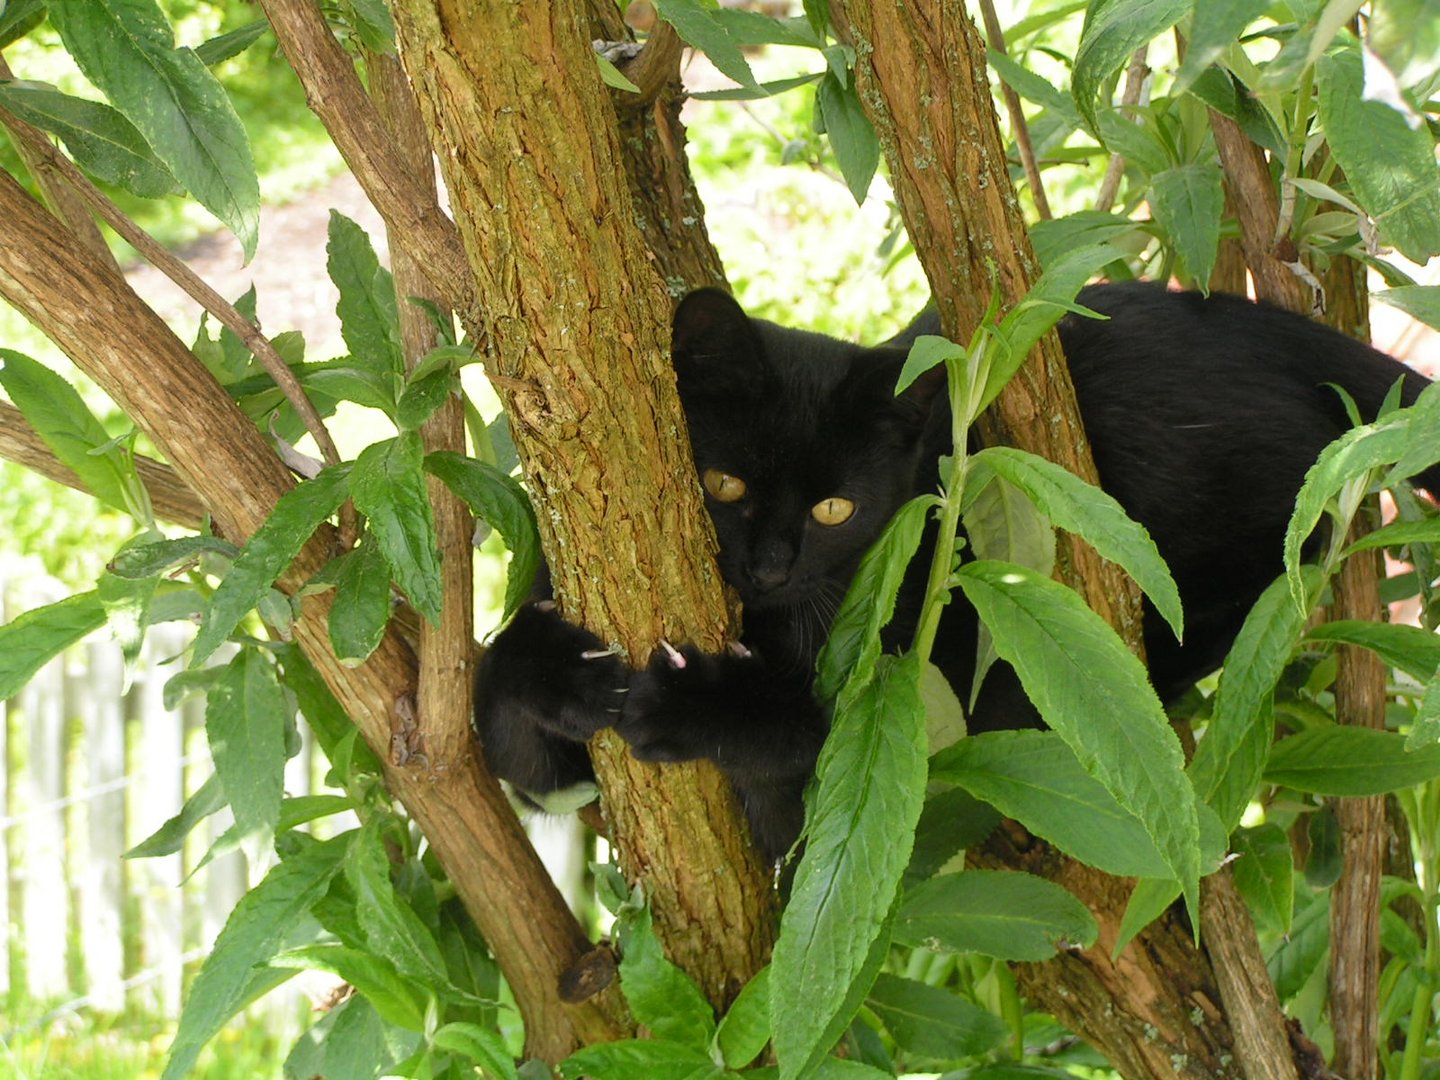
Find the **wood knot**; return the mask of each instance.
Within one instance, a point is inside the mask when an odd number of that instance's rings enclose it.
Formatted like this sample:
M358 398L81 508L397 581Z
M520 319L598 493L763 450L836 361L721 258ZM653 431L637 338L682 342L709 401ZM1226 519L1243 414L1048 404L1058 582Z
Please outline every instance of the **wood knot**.
M618 969L614 951L609 945L602 943L584 954L569 968L561 974L559 981L559 993L562 1000L569 1004L578 1004L590 999L604 990L615 981Z

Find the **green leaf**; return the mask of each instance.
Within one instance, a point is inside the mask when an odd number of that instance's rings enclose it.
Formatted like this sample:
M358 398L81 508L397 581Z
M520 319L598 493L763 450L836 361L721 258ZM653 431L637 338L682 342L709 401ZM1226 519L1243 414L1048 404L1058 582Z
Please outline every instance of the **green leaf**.
M1406 741L1406 750L1416 751L1423 747L1432 747L1440 743L1440 678L1436 678L1426 688L1418 708L1409 734Z
M831 625L829 637L817 660L816 694L823 702L835 699L850 678L858 679L861 686L873 669L881 651L879 634L893 614L895 597L908 565L918 547L928 511L939 502L934 496L918 496L900 508L862 560Z
M286 569L319 525L327 519L346 498L351 467L348 463L330 467L282 495L268 518L251 536L212 596L192 649L191 667L199 665L228 637L246 613L255 607L279 575Z
M636 1039L597 1044L581 1049L558 1065L561 1075L568 1080L637 1080L642 1077L646 1080L725 1080L736 1075L715 1064L704 1050L659 1039L640 1040Z
M513 1060L497 1033L474 1023L452 1022L437 1030L432 1039L433 1046L461 1054L482 1068L488 1076L498 1077L502 1080L517 1080L517 1071Z
M0 5L0 48L4 48L25 36L45 19L45 0L9 0L6 4Z
M1138 880L1127 902L1111 955L1117 957L1141 931L1163 915L1180 895L1179 883L1169 879L1142 878Z
M1399 547L1411 544L1429 544L1440 545L1440 516L1419 521L1397 521L1368 533L1348 546L1342 554L1347 557L1354 552L1379 548Z
M447 970L438 946L430 930L396 890L390 879L390 864L376 819L372 818L358 833L345 868L345 876L354 893L357 918L370 950L391 962L402 977L436 990L448 985Z
M895 923L895 940L901 944L944 951L975 952L1005 960L1038 961L1054 956L1058 948L1092 945L1099 931L1096 922L1082 903L1061 887L1036 876L1016 872L969 870L932 879L914 888L902 899Z
M1182 883L1193 918L1198 905L1199 829L1194 790L1185 774L1182 750L1142 666L1104 621L1070 589L1015 564L981 561L965 565L956 573L960 584L992 635L998 653L1015 669L1026 692L1047 723L1067 742L1086 771L1099 780L1118 802L1143 823L1174 878Z
M246 262L253 256L258 241L259 186L246 134L223 88L192 50L175 48L172 30L154 0L50 0L49 17L81 71L138 130L172 175L240 240Z
M529 498L518 482L493 466L449 451L436 451L425 458L425 469L440 480L470 507L472 512L499 532L511 553L504 606L504 617L508 618L519 606L530 592L540 560L540 550L537 525Z
M1077 762L1074 752L1052 731L1008 731L979 734L963 740L932 758L930 779L958 784L1071 856L1111 874L1129 877L1167 877L1171 872L1140 822Z
M1408 259L1420 263L1440 251L1440 202L1434 138L1424 124L1412 129L1405 114L1380 101L1365 97L1366 82L1358 49L1351 48L1322 56L1317 63L1318 113L1331 152L1343 171L1358 202L1376 221L1383 241L1399 249Z
M1151 176L1149 202L1153 217L1162 227L1197 287L1205 291L1216 260L1225 200L1220 166L1216 162L1208 161L1169 169Z
M1320 892L1306 907L1297 912L1289 936L1283 940L1267 960L1267 966L1278 998L1283 1005L1293 999L1320 967L1329 951L1330 937L1330 893Z
M104 183L116 185L142 198L156 198L177 193L180 189L173 176L155 156L141 134L120 112L104 104L68 95L47 84L22 80L0 82L0 105L17 117L60 138L80 168Z
M213 67L244 52L271 28L266 20L260 19L210 39L195 48L195 55L208 67Z
M156 857L173 854L181 850L187 837L196 825L226 805L226 797L218 775L212 773L195 793L187 799L178 813L165 821L156 832L124 853L122 857L127 859Z
M391 14L384 0L346 0L345 7L349 10L354 31L366 49L379 54L392 56L396 54L396 33Z
M321 971L341 978L366 998L384 1020L406 1030L425 1031L426 991L399 974L388 961L376 955L340 945L321 944L300 947L269 957L270 966L282 969Z
M1366 44L1388 67L1402 87L1415 87L1435 75L1440 67L1440 0L1386 0L1370 10L1366 31Z
M1274 824L1265 824L1254 829L1237 829L1232 839L1233 849L1238 857L1232 865L1235 885L1260 923L1283 934L1290 932L1294 900L1294 862L1289 840L1284 831Z
M926 800L915 833L914 849L903 882L907 889L917 882L933 876L941 871L962 851L983 842L1001 820L1001 815L990 805L977 799L961 786L931 794Z
M1195 5L1186 52L1171 93L1177 96L1185 91L1206 68L1220 60L1251 22L1263 16L1271 5L1267 0L1207 0Z
M1398 668L1422 684L1429 683L1440 664L1440 636L1415 626L1352 620L1338 620L1310 628L1307 640L1348 644L1365 648L1377 654L1388 667Z
M1135 49L1163 33L1191 9L1190 0L1111 0L1103 4L1091 4L1075 57L1072 78L1072 92L1077 108L1092 130L1097 126L1096 103L1103 84L1128 61Z
M1144 527L1132 520L1115 499L1062 467L1037 456L1015 448L993 447L974 455L965 497L967 504L993 473L1023 491L1056 526L1083 537L1101 556L1121 566L1132 576L1179 638L1183 635L1183 618L1179 593L1164 561Z
M344 708L298 647L292 643L273 643L272 648L281 666L283 685L295 695L305 720L316 737L316 741L332 765L336 764L341 743L348 738L354 743L357 732ZM354 764L356 771L378 774L382 769L370 748L361 740L355 751ZM340 782L349 781L345 775Z
M1388 415L1398 418L1405 431L1404 448L1397 461L1380 483L1387 488L1396 486L1401 479L1407 479L1440 461L1440 389L1433 383L1422 391L1412 407Z
M106 504L125 513L139 514L144 494L131 462L65 379L25 355L0 347L0 385L53 454L78 477L87 491Z
M770 1010L770 966L763 968L745 985L720 1022L715 1032L714 1045L726 1066L733 1069L743 1068L753 1062L771 1039Z
M896 396L904 391L922 374L949 359L965 359L965 349L943 337L935 335L918 335L912 344L895 387Z
M395 438L368 446L356 459L350 489L357 509L368 518L370 534L388 562L392 575L414 607L434 624L438 624L442 600L440 562L432 510L423 469L424 450L418 433L406 432Z
M641 92L640 87L630 80L617 68L615 64L597 52L595 55L602 81L608 86L637 94Z
M271 959L287 940L298 933L314 933L314 924L305 917L317 900L325 894L349 849L350 837L348 833L326 841L312 842L272 868L260 884L245 893L232 911L191 986L161 1080L176 1080L189 1075L202 1047L250 999L256 989L254 967ZM289 975L265 973L261 985L273 985Z
M1007 1037L1008 1027L1001 1018L962 999L953 992L913 980L883 973L877 977L866 1003L886 1027L901 1049L921 1057L942 1060L985 1054L999 1045Z
M1338 817L1333 806L1323 805L1310 815L1306 828L1308 847L1304 863L1304 876L1307 884L1313 889L1319 890L1328 889L1338 881L1345 868L1344 848Z
M368 236L358 224L332 209L327 246L327 270L340 295L336 310L341 320L342 334L353 364L374 379L377 391L389 403L385 410L393 416L395 397L404 374L403 350L401 344L394 284L390 273L381 266Z
M1381 795L1440 777L1440 746L1432 745L1407 752L1402 735L1351 726L1333 726L1312 729L1278 741L1273 749L1264 774L1265 781L1310 794L1359 797Z
M24 613L0 627L0 701L6 700L20 691L41 667L68 647L82 640L105 624L105 611L97 591L88 591Z
M274 835L279 819L284 782L283 770L286 759L284 702L273 664L258 649L242 648L207 696L205 722L210 752L241 837L259 837L259 847L267 846Z
M863 204L879 162L880 146L873 126L865 114L853 84L842 85L831 72L827 74L817 88L817 108L846 184L858 204Z
M649 1028L656 1038L704 1051L715 1036L716 1026L712 1010L707 1000L687 974L666 958L653 931L648 906L621 916L621 958L619 970L622 991L637 1021Z
M925 779L925 716L918 694L918 659L913 653L899 658L884 656L875 662L873 678L836 714L818 764L816 787L807 818L807 839L772 958L772 981L786 993L772 995L771 1015L777 1059L785 1078L797 1077L816 1055L828 1051L834 1021L849 1022L841 1013L867 970L873 944L879 939L909 857L914 829L922 807Z
M743 87L735 87L711 91L701 91L688 94L691 99L709 101L741 101L756 100L771 97L801 86L817 82L825 76L826 72L820 71L805 75L760 83L755 88Z
M1083 248L1093 248L1098 245L1118 254L1120 241L1143 235L1139 223L1119 215L1094 211L1080 211L1063 217L1036 222L1028 230L1041 266L1048 267L1060 263L1065 255ZM1104 258L1104 252L1097 252L1097 257Z
M417 430L441 408L459 388L459 383L453 370L447 366L439 370L423 374L416 373L408 380L396 404L396 418L398 426L403 430Z
M1216 812L1227 831L1233 830L1244 812L1261 778L1273 736L1272 691L1304 630L1308 611L1293 603L1287 579L1282 575L1264 591L1251 609L1226 658L1215 697L1212 716L1188 769L1197 794ZM1301 585L1307 596L1318 588L1321 575L1317 568L1305 567Z
M390 568L377 543L366 539L354 550L340 557L340 568L336 581L336 595L328 617L329 637L337 658L344 664L355 665L369 658L382 639L391 614Z
M1301 489L1297 494L1295 506L1284 541L1284 558L1293 600L1297 606L1308 606L1309 600L1301 574L1301 557L1303 545L1318 524L1330 500L1349 483L1384 465L1398 461L1404 452L1408 433L1406 421L1408 410L1403 410L1375 423L1353 428L1328 445L1308 471Z
M212 536L190 536L174 539L165 539L121 549L106 567L109 571L119 577L135 580L152 577L167 572L175 567L191 563L204 553L216 553L232 559L239 554L239 549L221 538Z
M1029 70L1007 54L990 47L987 51L987 62L995 74L1023 98L1041 106L1056 116L1067 130L1079 128L1083 122L1069 93L1055 86L1043 76Z
M711 11L713 16L724 26L731 39L740 46L751 47L770 44L817 49L823 44L823 37L816 34L805 21L795 18L775 18L758 11L722 7Z
M744 54L714 11L697 0L657 0L655 7L660 18L671 25L686 43L704 52L717 69L745 88L755 89L757 84Z

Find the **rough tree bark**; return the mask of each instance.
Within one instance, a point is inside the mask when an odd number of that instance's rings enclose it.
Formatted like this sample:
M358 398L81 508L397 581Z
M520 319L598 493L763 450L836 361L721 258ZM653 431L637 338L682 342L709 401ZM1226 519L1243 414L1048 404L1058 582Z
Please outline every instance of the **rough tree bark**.
M946 0L923 8L862 0L831 0L832 19L857 54L856 77L862 103L877 127L906 223L939 305L943 327L958 340L966 340L984 311L994 270L1005 304L1020 299L1037 272L1005 161L978 33L960 0ZM1175 911L1147 930L1117 958L1110 957L1130 886L1065 859L1009 830L972 858L984 865L1023 865L1058 880L1088 904L1102 926L1096 947L1017 970L1023 991L1097 1046L1128 1077L1234 1076L1240 1068L1252 1079L1294 1077L1284 1023L1273 996L1245 976L1264 969L1252 926L1223 878L1207 881L1201 902L1206 934L1217 939L1216 958L1246 970L1216 972ZM1093 483L1096 477L1057 338L1050 334L997 402L995 422L985 433L1055 460ZM1139 609L1134 586L1081 543L1072 541L1059 572L1139 653Z
M431 129L482 305L486 368L507 406L518 450L539 509L542 538L562 611L617 646L632 664L644 664L660 639L720 650L727 635L727 608L668 360L669 294L646 257L646 243L634 227L614 114L595 71L583 5L576 2L507 6L406 0L393 5L403 59ZM773 924L769 880L749 842L727 783L708 762L661 768L635 763L613 732L604 731L592 743L611 835L628 876L644 881L663 944L717 1005L725 1003L765 960Z

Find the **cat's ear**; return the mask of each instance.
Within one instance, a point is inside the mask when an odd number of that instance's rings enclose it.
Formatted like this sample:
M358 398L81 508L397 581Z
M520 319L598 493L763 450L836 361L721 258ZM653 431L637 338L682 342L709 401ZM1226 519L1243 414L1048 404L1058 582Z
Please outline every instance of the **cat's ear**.
M672 321L672 355L677 372L703 374L713 365L725 368L748 367L758 363L760 352L758 338L750 319L732 297L720 289L704 288L686 294L677 308Z

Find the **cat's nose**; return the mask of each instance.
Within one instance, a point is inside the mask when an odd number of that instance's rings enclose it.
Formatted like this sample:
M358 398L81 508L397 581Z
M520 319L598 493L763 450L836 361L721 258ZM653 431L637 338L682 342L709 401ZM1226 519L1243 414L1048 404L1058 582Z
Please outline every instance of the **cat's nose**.
M770 540L762 543L756 548L749 575L757 588L763 592L769 592L785 584L789 579L794 557L794 553L790 546L782 541Z

